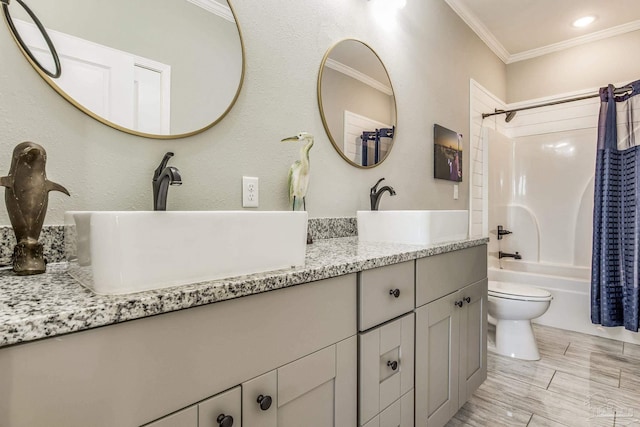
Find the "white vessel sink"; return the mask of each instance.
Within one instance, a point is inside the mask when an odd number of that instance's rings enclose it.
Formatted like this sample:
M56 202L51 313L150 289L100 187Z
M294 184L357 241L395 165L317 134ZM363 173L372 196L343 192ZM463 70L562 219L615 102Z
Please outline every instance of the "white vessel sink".
M357 224L359 241L366 242L381 242L415 244L427 245L449 241L462 240L468 238L468 210L399 210L397 211L357 211Z
M65 249L71 275L99 294L123 294L292 267L304 265L306 250L307 212L185 211L158 212L148 211L129 212L113 211L65 212Z

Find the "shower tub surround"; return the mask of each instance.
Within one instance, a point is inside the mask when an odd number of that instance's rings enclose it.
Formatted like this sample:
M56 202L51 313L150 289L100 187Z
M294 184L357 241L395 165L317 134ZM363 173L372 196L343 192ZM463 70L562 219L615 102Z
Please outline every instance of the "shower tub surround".
M304 267L295 268L186 285L120 296L103 296L95 294L83 286L66 273L66 263L50 265L46 274L19 278L9 271L0 272L0 347L93 328L178 310L222 301L311 282L411 260L486 244L489 239L483 238L471 239L426 246L383 243L360 243L356 237L320 239L308 247Z

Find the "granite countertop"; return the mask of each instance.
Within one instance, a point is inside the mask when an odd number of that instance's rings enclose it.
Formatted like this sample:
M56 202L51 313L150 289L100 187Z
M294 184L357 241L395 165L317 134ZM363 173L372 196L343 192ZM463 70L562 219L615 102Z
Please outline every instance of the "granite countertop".
M342 275L480 245L488 242L487 238L470 239L427 246L380 243L360 243L357 237L317 240L307 247L306 262L304 267L295 268L205 282L131 294L115 296L96 295L66 273L66 264L49 265L47 273L34 276L17 276L10 271L0 272L0 347L36 340L192 307L198 306Z

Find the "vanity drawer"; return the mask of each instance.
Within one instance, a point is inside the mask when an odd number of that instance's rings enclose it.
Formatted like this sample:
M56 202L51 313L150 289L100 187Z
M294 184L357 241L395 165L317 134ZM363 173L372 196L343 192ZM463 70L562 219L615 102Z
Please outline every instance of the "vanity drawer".
M410 391L414 385L414 343L415 313L411 313L396 320L359 335L359 401L360 425L365 424Z
M358 275L359 295L359 330L363 331L413 310L415 301L414 294L414 260L402 263L363 271Z
M487 245L482 245L474 247L424 258L416 260L416 308L421 306L458 290L468 285L479 281L487 277Z

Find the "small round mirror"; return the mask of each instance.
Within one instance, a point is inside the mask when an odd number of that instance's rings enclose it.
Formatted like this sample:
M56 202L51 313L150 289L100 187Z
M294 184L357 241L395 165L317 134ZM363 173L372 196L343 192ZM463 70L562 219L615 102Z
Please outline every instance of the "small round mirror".
M203 131L218 123L231 108L237 99L244 76L244 56L242 39L231 4L226 0L113 0L109 1L89 0L27 0L28 8L17 1L5 6L5 16L16 39L30 62L49 85L80 110L103 123L122 131L141 136L162 139L186 137ZM55 74L51 46L47 46L45 34L50 38L60 59L60 72Z
M358 40L348 39L335 44L325 55L320 68L318 80L318 101L322 119L326 132L334 147L343 158L352 165L362 168L375 167L385 160L391 150L396 131L396 104L391 82L385 67L378 55L366 44Z

